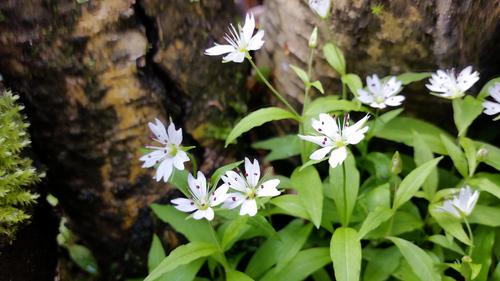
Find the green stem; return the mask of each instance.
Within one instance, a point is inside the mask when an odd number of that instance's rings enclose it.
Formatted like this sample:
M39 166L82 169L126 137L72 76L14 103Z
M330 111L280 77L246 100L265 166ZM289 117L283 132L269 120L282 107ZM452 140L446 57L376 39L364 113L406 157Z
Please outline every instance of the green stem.
M304 116L309 103L309 91L311 87L306 85L304 93L304 102L302 110L302 120L304 120ZM300 143L301 151L301 159L303 164L307 162L308 160L308 155L305 154L307 145L306 142L301 141ZM314 49L311 49L310 55L309 56L308 63L307 74L310 80L312 69L312 64L314 56ZM304 134L304 125L302 121L299 125L299 134Z
M347 96L347 91L346 86L342 81L342 99L345 100L346 100Z
M218 237L214 228L211 222L208 222L210 230L212 230L210 232L214 239L216 243L216 245L219 251L219 255L220 261L222 265L226 271L231 268L230 267L229 263L227 260L225 256L224 251L219 241Z
M343 179L343 190L344 208L344 219L343 226L345 226L347 227L349 222L347 206L347 195L346 176L346 171L345 164L346 163L342 163ZM345 160L343 161L345 162Z
M264 76L255 64L252 59L248 52L246 57L258 75L265 84L271 91L281 102L287 106L292 113L298 117L300 117L300 116L297 112L284 98L270 83Z
M464 216L464 220L469 236L471 242L471 246L469 248L468 255L471 256L472 256L472 252L474 245L473 234L469 223L466 217L467 216Z

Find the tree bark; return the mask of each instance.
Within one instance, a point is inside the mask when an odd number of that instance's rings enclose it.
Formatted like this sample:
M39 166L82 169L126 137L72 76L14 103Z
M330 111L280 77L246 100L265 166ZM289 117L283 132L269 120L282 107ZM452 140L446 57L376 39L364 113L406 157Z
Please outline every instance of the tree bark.
M433 71L437 68L460 67L472 65L481 72L481 78L488 78L499 72L500 55L496 47L500 41L499 28L500 5L498 1L453 1L449 0L421 1L400 0L392 1L332 1L331 16L326 20L322 20L312 12L305 0L269 0L264 3L265 7L262 25L266 32L265 50L258 53L260 66L273 67L275 82L278 88L297 101L302 101L303 85L290 68L290 64L297 65L305 69L310 50L307 43L314 26L319 26L319 44L313 66L316 79L320 79L327 88L337 94L340 92L338 76L327 63L322 54L322 46L328 42L334 42L345 53L348 72L357 73L363 80L367 75L376 74L383 76L410 71ZM444 100L417 93L427 92L424 88L419 86L404 90L412 94L408 96L407 109L413 114L424 113L428 118L431 111L433 116L450 113L442 110ZM375 13L371 9L383 2L381 12ZM422 112L422 108L430 109Z
M221 37L227 24L236 15L234 4L222 4L217 0L194 3L185 0L167 1L159 0L135 1L113 0L91 1L80 4L73 0L39 0L21 1L10 0L0 2L0 11L4 18L0 22L0 68L6 85L22 95L29 115L34 149L47 167L50 192L57 196L70 220L71 227L91 249L101 265L103 280L112 280L144 274L146 255L154 226L147 206L162 197L166 202L170 195L164 183L157 183L152 180L152 170L142 169L139 160L141 147L150 143L147 122L157 117L166 121L172 116L177 126L184 127L185 145L200 145L200 155L217 155L214 160L204 162L203 169L208 170L225 159L227 154L219 153L221 145L213 145L213 136L228 128L234 119L244 111L246 67L239 65L222 65L219 58L203 57L203 50ZM172 247L176 239L167 239ZM164 237L173 237L168 232Z

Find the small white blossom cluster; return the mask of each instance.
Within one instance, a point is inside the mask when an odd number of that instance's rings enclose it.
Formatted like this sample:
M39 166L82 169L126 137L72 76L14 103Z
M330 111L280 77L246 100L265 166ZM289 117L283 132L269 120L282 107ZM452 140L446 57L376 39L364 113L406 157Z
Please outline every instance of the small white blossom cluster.
M474 191L468 186L466 186L461 188L459 192L449 199L444 201L442 206L438 209L458 218L463 218L471 214L478 200L479 196L479 191Z
M214 216L214 210L213 208L222 204L222 208L232 209L240 207L239 215L244 215L255 216L258 208L256 199L260 197L272 197L277 196L281 193L277 188L281 180L277 179L267 179L261 178L260 166L257 160L251 161L245 157L245 174L243 175L234 171L228 171L221 177L223 184L216 188L211 188L202 172L198 172L196 178L190 174L188 176L189 198L176 198L171 201L179 211L192 213L193 218L197 220L204 218L208 220L213 220ZM156 118L155 123L149 123L149 126L154 136L153 140L161 144L163 146L147 146L147 148L153 150L140 158L143 163L142 167L149 168L156 165L156 173L154 177L157 181L163 180L167 183L174 169L184 170L184 162L189 161L189 158L181 145L182 139L182 129L176 130L173 122L170 122L167 130L161 121Z
M460 72L458 76L455 75L454 69L444 70L439 70L431 76L429 80L429 84L426 84L426 87L434 94L438 96L443 98L452 99L459 98L464 96L466 91L474 85L479 79L479 73L476 71L472 72L472 66L468 66Z

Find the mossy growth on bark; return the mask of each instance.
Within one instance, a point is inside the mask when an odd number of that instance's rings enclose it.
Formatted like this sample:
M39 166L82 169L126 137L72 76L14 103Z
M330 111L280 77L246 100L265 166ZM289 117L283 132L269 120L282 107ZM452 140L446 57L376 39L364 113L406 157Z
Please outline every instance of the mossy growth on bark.
M30 141L27 129L29 125L22 113L23 106L17 102L19 96L13 94L9 91L0 92L0 240L10 240L14 238L15 233L19 226L30 218L29 207L36 202L38 195L28 189L41 178L42 174L38 173L32 165L31 159L23 155L23 151L30 143Z

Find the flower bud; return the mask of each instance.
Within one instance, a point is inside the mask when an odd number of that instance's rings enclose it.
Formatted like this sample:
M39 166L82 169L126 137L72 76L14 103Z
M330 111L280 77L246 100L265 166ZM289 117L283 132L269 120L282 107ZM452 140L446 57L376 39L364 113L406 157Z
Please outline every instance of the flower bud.
M317 36L318 30L317 32L317 27L314 27L314 28L310 36L308 44L310 48L316 48L317 46L317 40L318 34Z
M485 160L489 153L489 151L485 148L483 147L481 148L477 151L476 156L478 162L481 162Z
M462 262L465 263L470 263L472 262L472 258L469 256L463 256L462 258Z
M403 165L402 160L398 151L396 151L393 156L391 162L391 171L394 175L398 175L402 170Z

